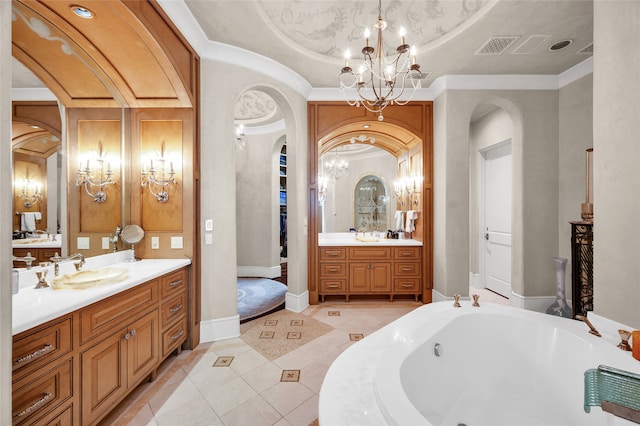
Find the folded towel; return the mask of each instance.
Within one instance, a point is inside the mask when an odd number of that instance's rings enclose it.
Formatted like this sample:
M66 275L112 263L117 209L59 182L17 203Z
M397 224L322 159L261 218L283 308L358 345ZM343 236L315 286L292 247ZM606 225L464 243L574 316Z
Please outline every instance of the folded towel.
M21 215L21 231L34 232L36 229L36 225L35 221L41 219L41 212L23 212Z
M396 225L395 226L395 230L399 230L403 229L404 217L403 219L404 212L400 211L396 211L395 214Z
M418 217L418 212L414 210L408 210L406 216L406 223L405 232L413 232L415 229L415 221Z

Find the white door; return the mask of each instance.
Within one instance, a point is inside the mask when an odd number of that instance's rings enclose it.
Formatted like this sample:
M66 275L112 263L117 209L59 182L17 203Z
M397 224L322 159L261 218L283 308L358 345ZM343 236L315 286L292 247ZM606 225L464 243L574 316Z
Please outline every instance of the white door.
M511 297L511 240L512 236L511 225L512 197L512 167L511 140L489 148L483 153L484 161L484 186L483 190L484 196L483 205L484 217L483 238L481 238L481 250L484 255L480 260L484 262L483 275L485 287L506 297Z

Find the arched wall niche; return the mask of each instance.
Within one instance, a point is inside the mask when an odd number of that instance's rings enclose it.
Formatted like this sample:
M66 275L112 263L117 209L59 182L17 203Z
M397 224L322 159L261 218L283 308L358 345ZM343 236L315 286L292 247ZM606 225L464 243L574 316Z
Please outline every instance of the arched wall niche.
M422 299L423 303L430 303L433 282L433 103L429 101L423 102L411 102L407 105L401 106L396 105L385 108L384 122L379 122L376 115L363 108L352 107L343 102L308 102L309 167L308 186L309 217L308 226L308 274L309 304L319 304L318 285L318 272L319 262L317 213L318 205L318 160L320 155L338 146L350 143L350 138L363 133L381 135L381 147L397 157L410 150L419 154L423 178L420 212L413 238L423 243L422 258L422 280L423 284ZM370 126L366 129L362 128L365 124Z

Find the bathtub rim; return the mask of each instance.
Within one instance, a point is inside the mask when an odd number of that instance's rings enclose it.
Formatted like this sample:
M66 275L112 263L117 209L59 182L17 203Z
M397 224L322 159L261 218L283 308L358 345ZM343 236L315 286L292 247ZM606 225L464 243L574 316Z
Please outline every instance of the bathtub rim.
M383 415L373 391L373 382L376 364L382 354L393 342L394 334L417 328L424 319L425 312L437 312L450 309L453 301L442 301L420 306L350 346L337 357L327 371L319 393L318 414L320 426L388 425L388 421ZM591 336L585 324L579 321L557 318L556 321L566 321L567 325L573 332L590 340L592 339L623 354L616 346L619 341L617 328L634 329L593 313L590 313L595 324L603 334L603 338ZM481 302L480 310L494 307L506 311L522 311L526 314L535 311L528 311L522 308ZM607 425L633 425L633 423L603 412L610 418ZM640 363L634 360L629 353L628 358L633 367L626 370L640 372ZM462 301L462 310L471 310L470 302Z
M634 372L640 372L640 364L634 363L632 357L625 354L609 342L586 332L586 325L578 321L514 307L487 303L478 308L472 307L470 302L461 302L462 308L453 308L449 302L438 302L438 304L425 305L419 310L431 311L436 317L423 318L423 321L405 329L407 334L401 335L396 333L394 342L386 347L377 359L373 381L376 403L387 422L391 425L400 425L429 426L433 425L415 407L406 393L401 380L400 370L404 362L411 353L434 337L434 335L453 321L465 316L476 315L494 315L515 317L554 329L559 329L568 333L607 355L613 358L611 366ZM402 362L392 363L393 359L401 359ZM598 368L597 362L591 368ZM384 401L393 401L392 405Z

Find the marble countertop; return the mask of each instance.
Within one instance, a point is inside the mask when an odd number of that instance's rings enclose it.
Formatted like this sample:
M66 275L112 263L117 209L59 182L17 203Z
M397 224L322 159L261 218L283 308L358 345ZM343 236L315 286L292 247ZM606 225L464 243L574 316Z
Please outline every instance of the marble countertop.
M361 234L357 237L355 233L322 233L318 235L318 246L421 246L424 244L420 241L411 239L384 239L384 233L381 234L383 237L367 234L363 237Z
M34 238L18 239L12 240L12 248L21 248L25 249L34 248L60 248L62 238L59 233L54 241L53 241L48 238L44 237L38 238Z
M192 262L189 258L177 259L145 259L135 262L128 262L131 250L88 258L82 270L98 269L107 266L129 269L128 275L123 281L98 287L78 290L56 290L52 288L34 289L35 285L38 281L34 271L49 269L46 280L50 283L53 278L53 265L46 268L35 267L30 270L20 269L20 288L18 293L13 295L12 310L12 334L14 335L91 304L188 265ZM60 263L60 275L73 272L74 268L72 262Z

